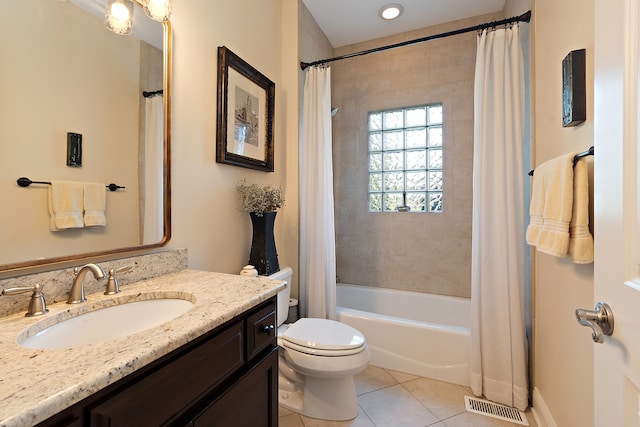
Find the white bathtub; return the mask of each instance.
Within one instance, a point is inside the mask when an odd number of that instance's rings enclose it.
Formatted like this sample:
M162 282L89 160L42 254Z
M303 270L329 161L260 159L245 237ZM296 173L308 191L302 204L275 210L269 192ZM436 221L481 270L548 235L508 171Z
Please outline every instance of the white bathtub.
M468 385L468 373L470 338L470 299L355 285L337 284L337 320L352 326L364 334L371 353L370 364L381 367L461 385Z

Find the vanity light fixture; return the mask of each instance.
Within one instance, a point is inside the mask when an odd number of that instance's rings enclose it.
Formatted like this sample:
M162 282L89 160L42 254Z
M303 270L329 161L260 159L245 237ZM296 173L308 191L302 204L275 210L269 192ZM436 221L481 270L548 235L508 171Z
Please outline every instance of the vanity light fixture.
M391 3L393 4L388 4L382 7L379 12L379 16L383 19L388 20L392 20L398 18L402 14L404 9L402 5L395 3Z
M162 22L166 22L170 20L171 15L172 11L172 7L171 0L143 0L144 10L147 16L156 21Z
M132 32L133 22L133 0L107 0L105 11L105 24L107 28L115 33L123 35L127 35ZM135 0L138 5L142 6L146 15L153 20L160 22L169 22L172 10L172 4L171 0Z
M106 4L105 13L105 19L104 21L107 28L117 34L123 35L127 35L131 33L133 24L133 3L129 0L108 0Z

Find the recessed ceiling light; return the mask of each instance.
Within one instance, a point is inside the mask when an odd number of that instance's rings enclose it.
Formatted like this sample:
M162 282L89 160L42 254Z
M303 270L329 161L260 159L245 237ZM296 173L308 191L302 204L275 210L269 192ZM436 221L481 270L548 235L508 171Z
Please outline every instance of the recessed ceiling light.
M402 14L403 10L403 6L394 2L393 4L389 4L382 7L379 12L380 17L386 20L390 20L394 19L398 17Z

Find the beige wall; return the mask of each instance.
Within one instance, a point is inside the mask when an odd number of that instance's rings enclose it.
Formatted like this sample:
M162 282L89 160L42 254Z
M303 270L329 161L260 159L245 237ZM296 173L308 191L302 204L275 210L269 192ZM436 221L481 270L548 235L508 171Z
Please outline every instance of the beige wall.
M473 126L473 88L476 46L476 33L472 32L460 35L336 62L332 66L332 104L341 109L333 120L334 162L334 183L336 214L337 253L337 272L341 282L457 296L470 297ZM444 208L442 213L368 213L367 112L375 110L436 102L442 102L444 110ZM481 16L337 49L338 55L414 39L502 18L502 14Z
M538 253L534 257L534 378L534 407L544 412L559 426L593 426L593 344L588 330L576 322L574 312L577 307L589 308L593 306L593 265L574 265L567 258L560 259ZM572 0L536 0L534 9L535 53L534 89L535 105L535 165L564 153L584 150L593 144L593 91L594 1ZM578 127L562 128L561 61L571 50L585 48L587 53L587 120Z
M251 223L248 215L240 210L237 204L235 187L239 180L282 186L285 192L286 206L278 211L275 229L275 237L281 266L290 265L297 274L298 244L298 163L298 93L297 0L193 0L188 2L174 2L173 29L174 29L172 155L173 166L172 211L173 237L169 246L189 248L189 267L237 274L248 261L251 239ZM217 48L224 45L274 82L276 87L274 134L275 172L269 173L217 163L215 157L216 135Z

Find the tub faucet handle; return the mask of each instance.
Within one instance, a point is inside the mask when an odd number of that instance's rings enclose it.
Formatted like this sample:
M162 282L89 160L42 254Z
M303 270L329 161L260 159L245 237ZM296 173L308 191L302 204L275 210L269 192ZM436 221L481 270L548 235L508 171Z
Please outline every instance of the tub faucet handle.
M25 316L29 317L41 315L46 313L49 311L46 307L46 302L44 298L44 294L42 292L42 287L40 284L36 284L32 287L21 287L4 289L1 293L1 295L6 296L14 295L18 294L32 291L33 293L30 300L27 312Z

